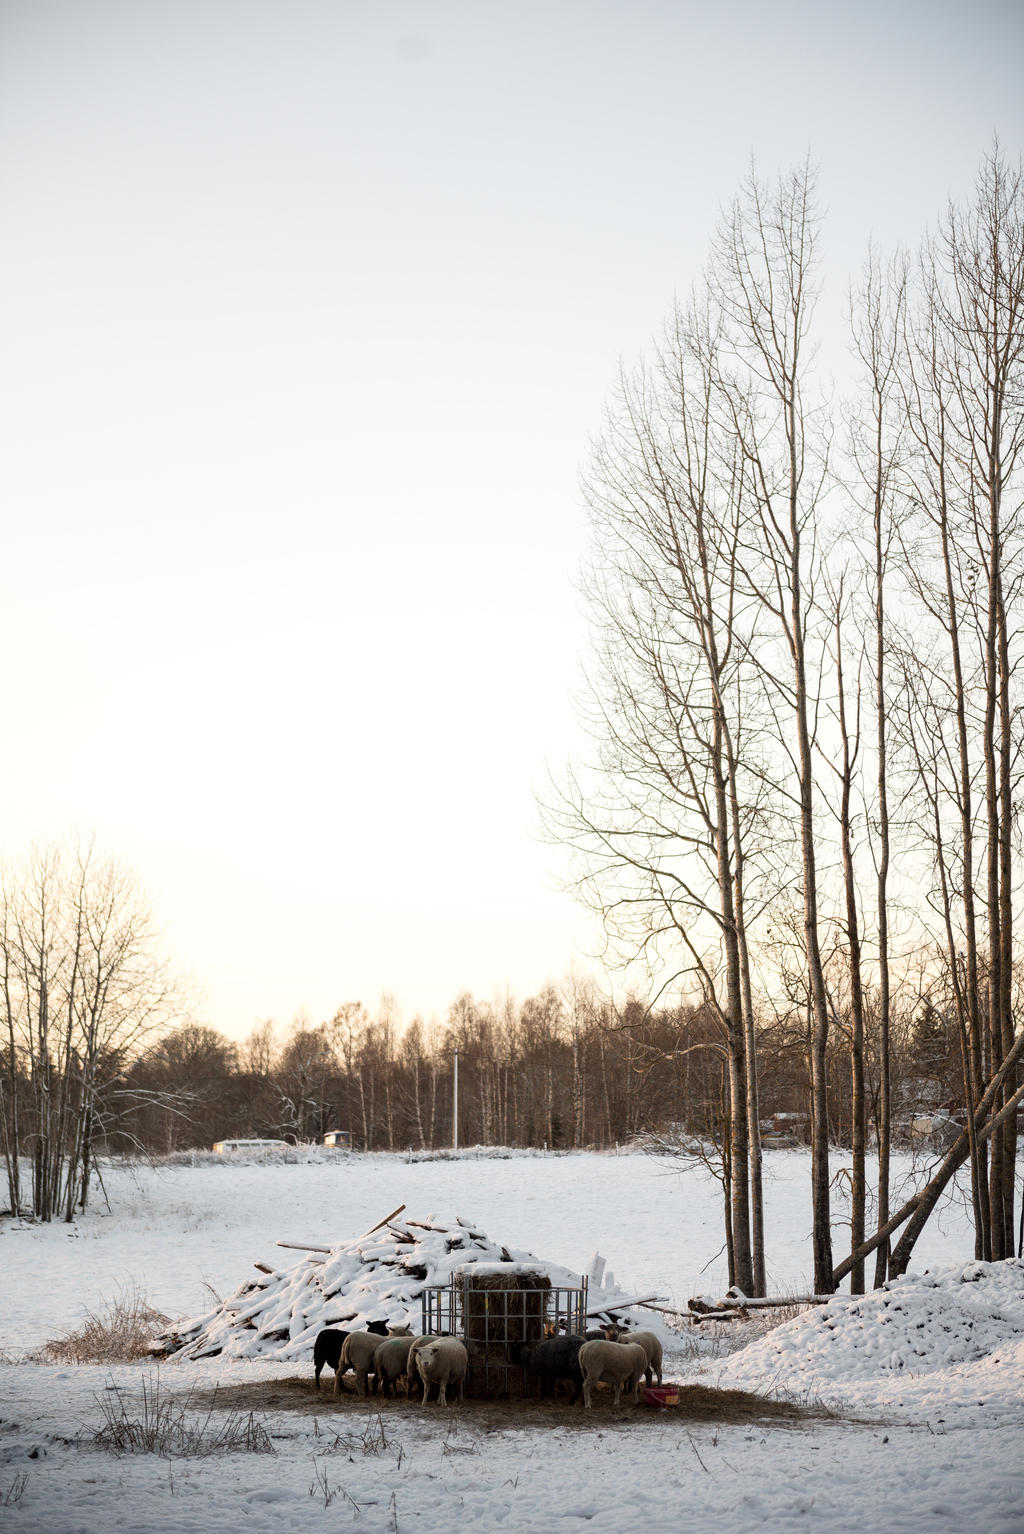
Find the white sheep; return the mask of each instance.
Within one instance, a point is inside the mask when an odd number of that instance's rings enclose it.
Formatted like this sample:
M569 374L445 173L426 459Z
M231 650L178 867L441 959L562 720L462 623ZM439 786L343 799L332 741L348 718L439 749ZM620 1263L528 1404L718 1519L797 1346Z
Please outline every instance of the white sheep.
M413 1344L418 1340L410 1335L390 1336L378 1345L373 1358L373 1371L375 1375L378 1390L385 1394L394 1394L397 1380L405 1375L408 1379L408 1357Z
M355 1371L357 1394L367 1395L368 1375L373 1369L375 1353L381 1342L379 1334L364 1332L349 1332L342 1347L340 1363L335 1379L335 1391L339 1392L341 1376L350 1368ZM409 1328L405 1326L391 1326L388 1330L389 1338L409 1335ZM374 1391L378 1383L375 1376Z
M441 1337L423 1344L415 1353L415 1364L423 1384L423 1405L427 1402L431 1384L438 1384L438 1405L447 1405L446 1388L447 1384L458 1384L459 1399L464 1401L465 1389L465 1379L468 1367L468 1353L464 1344L456 1337Z
M607 1341L591 1341L583 1344L579 1351L579 1363L583 1378L584 1406L590 1408L593 1385L602 1382L612 1385L614 1390L613 1405L619 1407L623 1384L637 1400L638 1385L648 1366L647 1354L639 1344Z
M416 1382L418 1375L416 1357L420 1349L429 1343L436 1341L441 1337L451 1335L447 1332L437 1334L424 1334L414 1337L406 1362L406 1372L409 1389Z
M608 1340L622 1343L637 1344L643 1348L647 1358L647 1367L645 1371L645 1385L650 1386L656 1373L658 1386L662 1385L663 1349L660 1341L653 1332L645 1330L630 1331L613 1325L604 1329L604 1334Z
M364 1396L368 1393L367 1388L368 1376L373 1366L374 1355L382 1340L379 1335L367 1332L349 1332L342 1347L340 1362L335 1378L335 1393L339 1392L341 1376L350 1368L355 1371L357 1393Z

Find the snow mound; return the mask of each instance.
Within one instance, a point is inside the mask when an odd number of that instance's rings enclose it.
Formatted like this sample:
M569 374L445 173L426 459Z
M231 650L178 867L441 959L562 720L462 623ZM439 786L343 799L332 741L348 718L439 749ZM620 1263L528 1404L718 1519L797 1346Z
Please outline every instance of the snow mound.
M476 1225L457 1217L445 1220L429 1214L421 1219L395 1218L365 1235L323 1249L307 1248L307 1255L284 1269L269 1271L257 1263L257 1274L207 1314L178 1323L154 1340L152 1353L184 1360L212 1357L289 1360L309 1354L319 1329L336 1326L359 1331L375 1320L420 1330L421 1298L426 1287L448 1284L455 1269L479 1263L488 1271L498 1262L506 1272L509 1264L547 1274L553 1286L581 1287L584 1279L569 1270L491 1241ZM598 1274L597 1292L600 1303L611 1308L620 1297L610 1281L602 1285Z
M1024 1260L1010 1259L995 1263L974 1262L900 1278L865 1296L837 1298L782 1325L729 1360L729 1382L788 1391L819 1381L840 1389L870 1382L886 1386L898 1379L903 1396L907 1380L938 1376L958 1378L965 1397L987 1392L996 1373L1005 1387L1019 1374L1024 1384ZM893 1394L885 1388L873 1392L876 1398ZM855 1389L854 1394L867 1398L872 1392Z

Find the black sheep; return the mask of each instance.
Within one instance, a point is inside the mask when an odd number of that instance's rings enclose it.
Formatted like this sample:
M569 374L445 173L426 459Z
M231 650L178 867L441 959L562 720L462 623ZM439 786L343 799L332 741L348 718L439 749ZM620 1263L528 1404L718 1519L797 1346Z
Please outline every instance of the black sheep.
M572 1384L573 1392L570 1405L575 1404L582 1389L583 1379L578 1359L579 1351L585 1338L570 1335L543 1340L532 1346L526 1343L516 1344L512 1351L513 1361L539 1378L541 1399L554 1394L558 1381L565 1380Z
M320 1375L325 1366L337 1372L340 1364L343 1344L349 1334L347 1330L333 1329L325 1329L320 1331L315 1339L313 1357L315 1372L315 1388L319 1389ZM384 1337L388 1336L388 1326L386 1321L371 1321L364 1330Z

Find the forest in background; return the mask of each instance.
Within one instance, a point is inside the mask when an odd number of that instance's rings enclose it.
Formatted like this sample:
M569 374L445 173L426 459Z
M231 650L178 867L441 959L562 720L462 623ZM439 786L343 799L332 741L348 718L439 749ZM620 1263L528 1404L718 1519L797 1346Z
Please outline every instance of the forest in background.
M185 1024L129 1064L119 1085L124 1105L103 1141L106 1150L165 1154L235 1137L260 1136L317 1144L333 1129L350 1131L354 1148L365 1150L435 1149L458 1145L596 1149L656 1137L668 1147L702 1141L716 1166L729 1135L728 1084L717 1019L702 1005L649 1012L636 998L618 1009L587 985L569 983L518 1003L510 997L495 1005L462 994L451 1006L446 1025L397 1027L387 1003L372 1015L358 1003L345 1004L328 1022L315 1026L298 1019L285 1031L263 1022L240 1045L203 1026ZM948 1136L960 1119L957 1046L931 1019L910 1022L899 1049L902 1139L930 1142ZM764 1128L781 1144L807 1140L809 1088L804 1031L779 1023L762 1037ZM849 1147L852 1139L851 1102L846 1075L837 1067L831 1104L831 1142ZM458 1136L454 1133L455 1050L458 1054Z

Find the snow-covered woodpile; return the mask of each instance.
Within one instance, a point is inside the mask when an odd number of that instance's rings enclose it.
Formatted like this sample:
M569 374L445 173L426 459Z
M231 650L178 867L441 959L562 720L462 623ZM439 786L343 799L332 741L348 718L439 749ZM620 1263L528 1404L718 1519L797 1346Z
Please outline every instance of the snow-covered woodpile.
M582 1283L580 1276L526 1252L514 1251L489 1239L477 1225L459 1217L445 1219L429 1215L401 1218L398 1210L365 1235L324 1248L279 1242L306 1252L306 1256L279 1270L257 1262L257 1273L206 1314L176 1324L153 1341L153 1354L184 1360L223 1355L227 1357L290 1359L310 1355L318 1330L332 1326L361 1331L373 1320L420 1329L421 1301L425 1288L449 1283L454 1269L469 1263L522 1263L548 1276L552 1285L575 1286ZM600 1271L596 1291L601 1303L612 1305L619 1296L610 1284L600 1287Z

